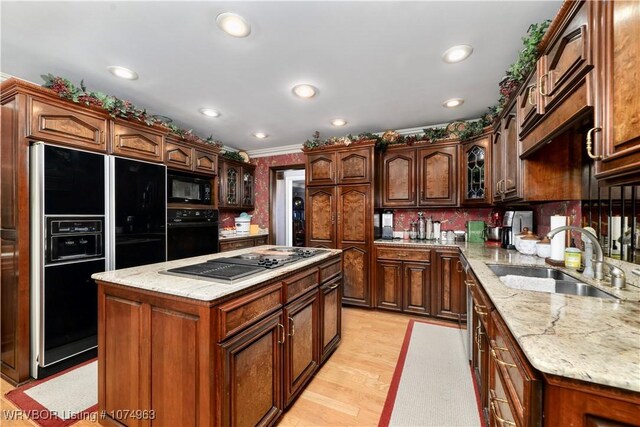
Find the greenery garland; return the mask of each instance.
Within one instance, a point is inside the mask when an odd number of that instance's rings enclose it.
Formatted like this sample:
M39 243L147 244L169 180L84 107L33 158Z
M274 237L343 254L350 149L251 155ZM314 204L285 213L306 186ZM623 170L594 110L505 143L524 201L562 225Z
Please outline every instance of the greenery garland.
M222 142L215 140L212 135L206 138L202 138L196 135L190 130L183 129L173 124L167 123L152 116L147 113L146 109L140 109L127 100L123 100L111 95L107 95L101 92L88 92L82 79L79 87L74 85L71 81L62 77L49 74L41 76L45 82L42 86L52 90L58 94L61 98L77 103L104 109L112 118L121 118L129 120L136 120L144 123L149 126L157 125L161 125L168 128L174 134L183 140L191 142L203 143L219 147L223 146Z
M222 157L229 160L241 162L245 162L244 158L237 152L233 151L226 151L222 153Z

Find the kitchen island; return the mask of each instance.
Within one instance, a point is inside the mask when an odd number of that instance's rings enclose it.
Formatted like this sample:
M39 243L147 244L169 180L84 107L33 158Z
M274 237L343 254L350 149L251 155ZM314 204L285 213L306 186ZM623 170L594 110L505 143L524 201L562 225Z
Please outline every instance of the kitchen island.
M512 288L505 285L489 266L497 265L546 267L544 259L478 243L431 242L377 240L375 244L379 255L385 248L401 253L408 250L458 250L467 265L465 282L468 288L471 310L468 314L472 348L471 362L477 374L482 404L500 426L499 417L523 425L541 425L544 416L544 425L600 425L589 416L636 425L640 416L640 289L636 276L628 272L626 289L613 289L605 283L585 278L574 270L564 268L560 270L612 295L616 300ZM623 268L636 268L616 260L606 259Z
M270 245L217 254L197 257L96 274L92 276L98 282L98 380L98 403L105 425L147 426L152 419L154 425L272 425L298 395L318 368L341 342L341 296L342 270L340 250L322 250L310 257L227 283L163 274L167 270L234 256L276 249Z

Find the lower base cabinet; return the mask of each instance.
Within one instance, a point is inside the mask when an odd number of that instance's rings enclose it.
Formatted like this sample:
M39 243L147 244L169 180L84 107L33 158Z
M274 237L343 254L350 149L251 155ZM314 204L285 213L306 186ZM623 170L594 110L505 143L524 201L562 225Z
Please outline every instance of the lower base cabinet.
M339 343L341 338L342 266L339 255L221 303L210 303L129 288L98 281L99 301L98 393L99 408L107 416L99 423L112 426L146 426L151 418L156 426L198 425L211 426L273 426ZM133 418L135 410L154 415L146 419Z
M434 304L433 315L440 318L459 321L460 320L466 318L466 289L464 285L463 270L458 251L443 251L437 250L435 254L434 269L435 267L435 276L432 299Z

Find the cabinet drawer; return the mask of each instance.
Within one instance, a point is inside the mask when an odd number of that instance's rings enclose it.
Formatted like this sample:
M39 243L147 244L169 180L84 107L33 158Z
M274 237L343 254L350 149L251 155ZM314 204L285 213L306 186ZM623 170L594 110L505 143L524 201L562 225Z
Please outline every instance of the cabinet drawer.
M297 297L305 293L306 291L318 286L319 269L316 267L311 269L287 278L283 280L285 303L291 301Z
M319 267L319 282L323 283L338 274L342 271L341 259L339 258L324 264Z
M51 104L41 100L32 98L30 105L30 136L38 140L58 142L62 144L75 146L89 150L106 152L106 136L108 124L108 119L79 112L77 106L69 109L62 106Z
M268 244L268 236L262 236L264 237L259 237L255 238L254 242L255 242L254 246L259 246Z
M218 329L218 340L221 341L241 330L258 320L264 317L282 306L281 299L281 294L282 284L278 283L237 298L221 305L217 307Z
M494 374L492 387L489 391L489 426L516 426L515 422L516 418L513 414L499 374L497 372L497 367L490 368L493 370L492 375Z
M220 245L220 252L230 251L233 250L246 248L254 246L254 240L249 238L249 239L234 240L232 241L220 242L219 247Z
M392 248L378 248L377 253L378 258L406 261L419 261L430 262L431 256L431 249L409 249L397 247Z
M536 378L535 372L521 352L517 348L498 313L494 311L491 315L493 326L493 339L491 343L490 355L503 382L504 387L509 399L512 403L512 407L514 414L522 426L539 425L542 401L541 396L541 384Z
M476 315L480 320L486 330L489 330L490 313L494 309L489 299L486 295L475 277L471 272L467 272L467 276L465 280L465 284L470 290L473 301L473 309Z

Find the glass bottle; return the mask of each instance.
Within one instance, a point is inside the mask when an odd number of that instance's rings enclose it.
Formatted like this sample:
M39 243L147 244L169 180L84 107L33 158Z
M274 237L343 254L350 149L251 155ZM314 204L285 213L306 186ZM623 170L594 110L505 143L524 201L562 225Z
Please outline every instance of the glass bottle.
M426 238L426 225L425 220L423 214L423 212L419 212L418 215L418 239L423 240Z
M409 236L411 240L415 240L417 237L417 222L415 221L410 221L410 229Z

